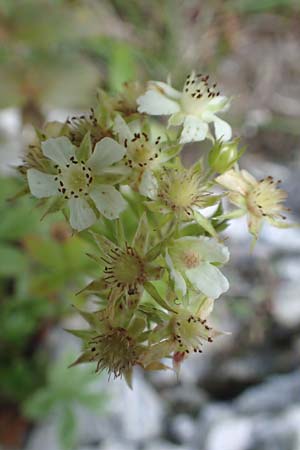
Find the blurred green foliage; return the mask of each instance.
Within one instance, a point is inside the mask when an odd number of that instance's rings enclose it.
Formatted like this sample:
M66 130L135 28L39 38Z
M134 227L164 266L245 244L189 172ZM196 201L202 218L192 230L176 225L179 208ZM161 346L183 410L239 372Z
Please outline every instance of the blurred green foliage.
M49 357L43 347L44 339L53 325L59 320L70 313L70 302L80 304L81 298L68 295L70 284L72 293L78 291L85 283L82 273L93 275L96 265L85 255L90 249L88 244L78 237L70 235L69 229L62 225L57 216L41 221L39 212L34 209L31 199L21 197L14 200L6 200L21 188L19 180L12 178L1 178L0 183L0 312L2 323L0 330L0 402L18 404L32 397L36 389L45 386L49 364Z
M294 10L300 10L300 5L298 0L234 0L231 2L229 2L229 6L231 5L238 10L243 13L256 13L272 11L278 9L280 9L287 13Z
M99 392L99 386L96 385L99 379L89 367L76 367L69 371L68 366L75 359L74 355L66 355L51 366L47 373L46 384L42 387L34 392L32 396L25 402L23 409L25 416L35 420L41 420L51 414L56 417L60 442L63 449L68 450L74 447L76 440L77 419L76 416L76 407L80 406L102 414L108 399L106 394Z

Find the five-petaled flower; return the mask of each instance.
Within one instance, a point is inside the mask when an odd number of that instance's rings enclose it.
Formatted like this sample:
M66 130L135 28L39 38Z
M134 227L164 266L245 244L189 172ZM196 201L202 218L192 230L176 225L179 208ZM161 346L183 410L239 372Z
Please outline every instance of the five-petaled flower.
M228 290L229 284L227 280L215 264L223 264L227 262L229 258L229 251L224 245L217 242L213 239L204 236L196 237L186 236L175 240L166 250L166 262L169 269L170 275L174 282L176 288L182 295L186 295L188 286L204 294L208 297L215 299Z
M209 126L210 122L214 124L216 138L225 141L230 140L232 133L230 125L215 114L225 111L228 107L230 102L228 98L220 95L216 83L210 84L208 75L196 74L193 71L187 78L183 88L182 92L176 90L166 83L155 81L150 81L148 89L145 94L137 99L138 107L138 112L154 115L171 115L169 121L169 125L177 126L184 125L180 137L180 143L186 143L196 141L201 141L210 136Z
M229 190L228 197L231 203L239 207L239 208L231 213L227 214L227 217L239 217L248 214L248 226L250 232L256 239L265 219L272 225L276 227L283 228L290 226L285 223L286 216L282 215L282 211L288 211L288 209L282 205L287 196L286 192L278 187L280 180L276 181L270 176L259 181L256 180L248 171L244 170L239 171L232 169L216 178L217 183Z
M136 306L135 302L139 299L145 283L150 280L156 280L161 278L163 272L163 268L154 262L156 255L151 256L151 248L148 247L149 243L149 225L144 214L139 223L130 245L125 241L115 243L100 234L92 233L100 253L100 259L104 264L104 269L103 274L99 279L87 286L88 291L90 286L97 286L99 294L104 294L108 291L108 295L110 303L118 302L122 296L121 303L132 307Z
M153 137L153 133L144 131L139 121L134 121L127 123L119 114L115 119L114 126L114 132L117 134L119 143L124 146L124 153L123 162L128 169L128 184L135 190L139 190L142 194L150 189L153 183L153 172L164 163L176 155L180 151L180 146L170 146L170 144L163 142L161 136L157 135Z
M193 219L195 214L199 214L199 209L208 207L217 202L220 197L213 194L207 191L207 185L202 180L198 170L195 166L188 169L181 165L173 168L164 167L151 182L146 185L142 184L142 192L151 200L146 203L150 210L164 214L171 213L175 215L180 220L189 220Z
M92 154L87 158L78 158L78 149L72 145L68 138L63 136L49 139L41 144L43 154L51 161L49 173L42 172L33 168L27 170L28 185L33 196L40 198L58 196L62 197L67 203L70 211L70 225L76 230L80 231L89 227L95 223L97 219L96 213L97 209L107 219L116 219L126 206L126 202L114 186L105 183L105 174L114 174L113 164L119 161L123 158L125 151L122 146L112 139L106 137L97 143Z

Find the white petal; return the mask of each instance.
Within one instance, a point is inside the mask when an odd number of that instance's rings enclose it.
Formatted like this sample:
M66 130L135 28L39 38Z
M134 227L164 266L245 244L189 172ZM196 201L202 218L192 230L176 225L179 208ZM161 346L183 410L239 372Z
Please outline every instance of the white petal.
M35 197L40 198L48 197L59 194L57 184L54 179L54 175L47 174L35 169L29 169L27 172L28 183L29 185L30 191Z
M158 81L150 81L150 87L152 86L157 87L157 90L161 92L163 94L169 97L174 100L179 100L182 94L182 93L173 88L172 86L166 83Z
M128 123L128 126L131 132L131 137L135 136L134 135L134 133L140 133L142 132L142 128L141 123L139 119L135 119L137 120L133 120Z
M73 229L78 230L76 231L81 231L89 227L95 223L97 219L96 216L86 200L81 198L77 199L73 198L68 201L70 212L70 223Z
M168 252L168 250L166 250L165 258L166 262L167 265L170 271L170 275L172 280L174 281L176 289L177 289L184 295L186 294L187 286L186 288L186 283L183 277L180 272L175 269L173 262Z
M206 138L208 131L208 124L195 116L189 115L185 117L184 123L183 130L181 134L180 141L182 144L191 142L200 141L204 140Z
M74 147L67 137L62 136L57 138L51 138L46 141L42 142L41 146L44 155L56 163L60 165L65 165L70 163L70 158L75 155L75 151Z
M211 262L226 263L229 259L229 251L227 247L222 244L218 243L215 239L203 236L199 237L193 237L187 236L177 239L175 242L175 250L181 248L183 243L185 245L183 246L191 249L199 254L200 259L207 262Z
M229 289L229 285L228 281L220 271L218 268L206 262L202 264L196 268L189 269L185 272L187 277L194 287L203 293L207 296L213 299L218 298L221 294L225 292Z
M126 138L130 140L133 136L132 135L132 133L129 127L123 118L119 115L117 115L114 122L114 131L117 135L118 133L119 139L122 142L124 142Z
M199 312L201 319L207 319L213 310L214 306L214 299L210 298L205 298L205 299L201 305Z
M157 191L158 187L158 184L156 179L152 172L150 170L146 170L143 175L142 178L139 188L139 192L146 197L151 198L149 199L155 200L156 198Z
M87 164L92 170L94 174L101 174L103 169L109 166L118 161L120 161L126 152L125 147L121 145L114 140L108 137L106 137L96 144L94 151L91 157L87 162Z
M258 182L253 175L252 175L247 171L245 170L241 170L241 174L244 180L252 186L257 186L258 184Z
M242 195L248 194L247 193L251 187L243 175L239 172L233 169L232 169L219 176L215 179L216 182L228 189L234 192L238 192Z
M232 131L231 127L228 123L221 119L215 116L214 117L214 122L216 138L219 140L220 139L224 141L227 141L231 139L232 135Z
M152 89L151 89L137 99L138 109L139 113L146 113L152 115L167 115L172 114L178 112L180 108L179 104L175 101L170 99L161 93Z
M106 185L96 185L90 193L90 196L94 202L98 210L107 218L112 220L118 218L121 212L126 208L127 204L120 193L112 186Z
M223 112L228 110L230 105L230 99L224 96L220 96L213 98L209 103L209 110L212 112L222 111Z

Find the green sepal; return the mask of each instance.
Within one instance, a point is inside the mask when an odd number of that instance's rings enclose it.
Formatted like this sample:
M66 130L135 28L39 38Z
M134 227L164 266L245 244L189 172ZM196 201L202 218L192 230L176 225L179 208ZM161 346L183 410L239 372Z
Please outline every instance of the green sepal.
M102 255L104 256L110 253L112 249L116 248L118 246L115 244L107 238L106 237L94 232L90 231L90 233L93 237L96 244Z
M87 161L90 157L92 153L91 137L90 132L89 130L85 135L83 139L77 152L76 151L78 160L80 160Z
M126 241L124 229L123 224L121 220L121 218L119 218L115 220L115 230L116 242L118 242L120 246L122 246L124 245Z
M211 221L205 217L198 211L194 211L194 217L197 223L207 232L212 236L217 238L217 234L215 229L211 223Z
M145 259L150 262L151 261L155 260L158 256L160 256L168 243L168 239L164 239L166 240L161 241L149 250L145 256Z
M160 155L160 162L163 163L164 163L177 156L181 151L183 146L181 145L175 145L164 150L163 148L162 151Z
M243 216L247 213L246 212L244 209L236 209L228 213L223 214L219 216L218 215L218 220L228 220L242 217Z
M71 329L67 329L65 328L64 330L69 333L83 340L85 340L91 337L92 334L90 330L85 329L81 330Z
M127 370L124 374L124 378L128 387L132 390L133 388L132 384L133 376L133 370L131 369L129 370Z
M91 362L91 358L92 356L91 352L84 352L72 363L67 367L70 368L71 368L77 365L82 363L86 363Z
M102 279L98 279L100 280L95 280L91 282L86 286L82 289L76 293L76 295L87 294L97 293L102 292L106 289L107 289L105 281Z
M50 203L46 210L43 214L40 220L42 221L44 218L50 214L60 211L61 211L65 202L65 200L62 196L58 196L51 200L50 199Z
M148 231L149 227L146 213L143 213L139 221L132 243L132 247L137 250L138 253L143 254L144 254L146 247L147 249L148 239Z
M147 283L144 283L144 287L148 294L163 308L171 312L177 313L176 312L176 310L175 310L162 298L153 284L149 282L145 282Z
M162 310L157 308L151 304L145 303L139 305L138 311L139 311L152 321L153 321L158 324L162 323L169 318L168 314L166 313ZM151 332L152 334L152 329Z

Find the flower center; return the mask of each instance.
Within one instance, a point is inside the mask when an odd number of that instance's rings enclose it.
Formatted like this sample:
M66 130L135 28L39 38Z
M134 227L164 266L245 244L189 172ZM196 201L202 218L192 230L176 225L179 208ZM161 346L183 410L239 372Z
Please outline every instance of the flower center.
M138 286L143 284L146 280L145 266L143 261L131 246L126 245L126 249L124 251L118 248L112 249L106 258L101 258L108 264L104 270L106 283L112 287L120 288L122 290L127 290L129 295L136 293Z
M109 331L101 335L96 336L89 341L90 350L92 355L91 361L97 361L97 365L96 372L100 372L104 370L108 371L109 375L113 374L115 378L120 377L133 367L138 361L139 350L133 338L129 336L126 330L122 328L111 328Z
M192 250L186 250L181 256L181 260L187 269L198 267L201 261L201 259L198 253L197 253Z
M203 344L204 341L213 342L212 335L212 328L207 325L206 320L202 320L202 319L191 314L187 314L186 312L181 312L183 313L174 318L173 328L174 332L174 338L178 345L178 350L181 352L189 353L193 351L201 353Z
M208 81L209 79L209 75L196 74L198 75L188 75L188 76L184 85L183 92L181 98L181 105L184 112L188 114L201 114L205 109L208 103L214 98L220 95L220 92L216 90L217 84L215 83L210 86Z
M188 170L179 171L176 169L171 169L169 170L165 169L165 173L161 177L158 192L158 196L164 204L174 211L177 212L183 212L189 216L191 215L191 209L195 206L201 207L204 203L204 199L207 197L208 193L204 192L197 176Z
M84 161L77 161L73 155L65 166L57 165L55 167L57 170L57 175L55 176L55 180L58 186L58 191L63 195L65 199L76 198L89 195L89 189L91 184L93 180L92 173L91 169L86 165Z
M268 177L260 181L249 193L247 197L247 205L250 212L258 217L266 216L273 217L277 217L286 218L279 213L283 209L282 202L286 199L287 195L282 189L276 189L281 180L275 182L272 177Z
M160 136L156 139L155 143L150 143L148 135L145 133L134 133L134 137L130 140L126 139L125 138L124 145L127 149L127 155L124 156L125 164L131 168L143 168L154 162L159 156L161 149L159 146L160 142Z

